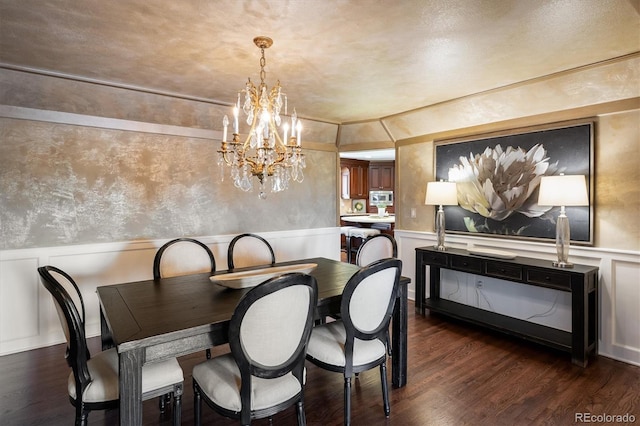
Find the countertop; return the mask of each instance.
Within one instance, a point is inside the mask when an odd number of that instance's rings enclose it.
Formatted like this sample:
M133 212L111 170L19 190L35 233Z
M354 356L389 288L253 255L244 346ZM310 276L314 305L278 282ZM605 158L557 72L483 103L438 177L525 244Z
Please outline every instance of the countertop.
M395 223L395 215L381 216L373 215L363 215L341 215L341 219L346 222L365 223Z

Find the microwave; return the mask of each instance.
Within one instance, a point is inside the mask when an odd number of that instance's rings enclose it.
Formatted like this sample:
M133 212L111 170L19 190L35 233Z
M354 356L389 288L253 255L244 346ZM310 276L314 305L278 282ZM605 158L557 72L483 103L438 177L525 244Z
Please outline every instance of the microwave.
M369 196L369 205L373 206L377 206L379 204L385 204L385 206L393 206L393 191L370 191Z

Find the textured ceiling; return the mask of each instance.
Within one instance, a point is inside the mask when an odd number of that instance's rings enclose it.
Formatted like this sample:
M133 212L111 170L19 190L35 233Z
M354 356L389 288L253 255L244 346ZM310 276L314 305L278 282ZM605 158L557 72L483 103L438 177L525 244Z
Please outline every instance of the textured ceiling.
M336 123L374 119L625 55L640 50L639 0L350 0L262 0L258 1L174 0L0 0L0 66L31 69L200 98L226 104L233 102L248 77L259 82L259 50L252 42L253 36L268 35L275 41L266 52L268 87L279 79L289 98L289 108L295 106L300 116Z

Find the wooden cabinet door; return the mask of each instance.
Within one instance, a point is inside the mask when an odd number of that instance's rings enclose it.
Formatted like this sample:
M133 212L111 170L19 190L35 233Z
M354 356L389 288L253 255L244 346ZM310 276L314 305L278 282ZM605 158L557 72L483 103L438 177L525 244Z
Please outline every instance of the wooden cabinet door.
M371 164L369 168L369 172L370 190L385 190L394 191L394 174L395 170L394 165L390 164Z
M341 189L340 189L342 198L349 198L353 199L368 198L369 184L369 162L367 161L351 159L343 159L340 161L341 177Z
M350 174L351 184L350 186L351 198L357 198L364 197L368 196L368 172L367 168L360 165L355 165L350 167Z

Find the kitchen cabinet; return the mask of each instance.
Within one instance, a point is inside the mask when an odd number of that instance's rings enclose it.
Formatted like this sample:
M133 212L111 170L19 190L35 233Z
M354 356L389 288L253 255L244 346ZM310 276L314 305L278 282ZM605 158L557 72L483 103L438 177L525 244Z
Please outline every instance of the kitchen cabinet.
M368 198L369 185L368 182L369 172L368 170L369 162L360 160L350 160L341 160L341 171L343 171L346 167L348 169L349 191L349 198L353 199L360 198ZM342 180L345 175L341 172L341 178ZM340 191L345 194L344 188Z
M395 162L371 162L369 165L369 190L383 190L394 191L394 184Z

